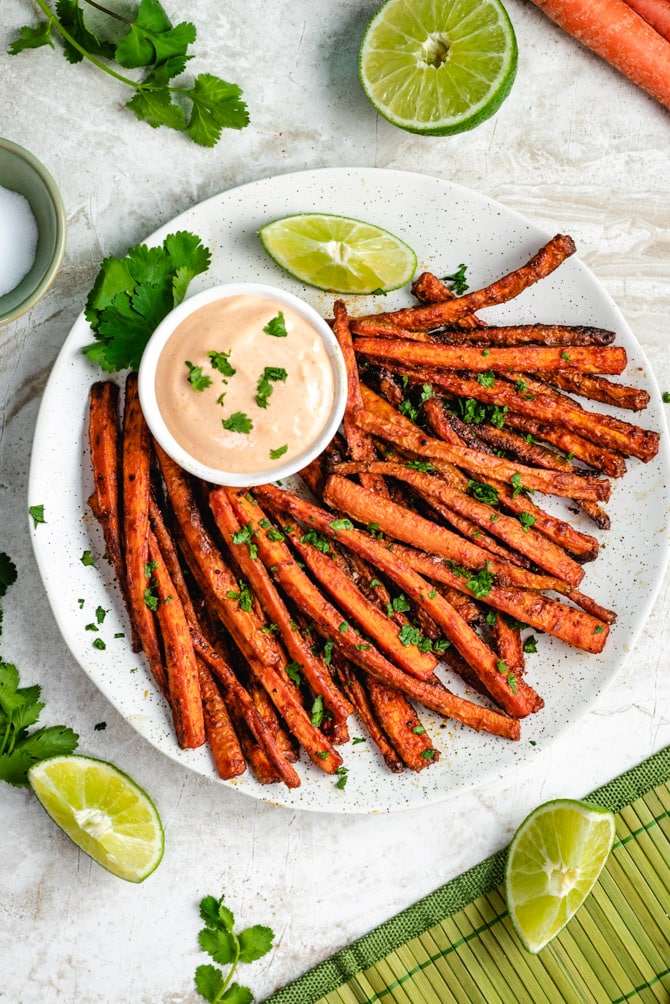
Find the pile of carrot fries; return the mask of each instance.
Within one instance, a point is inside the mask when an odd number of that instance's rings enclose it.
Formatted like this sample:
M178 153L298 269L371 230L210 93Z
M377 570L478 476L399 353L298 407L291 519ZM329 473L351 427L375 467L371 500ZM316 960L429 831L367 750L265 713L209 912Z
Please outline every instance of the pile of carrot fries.
M95 487L89 503L102 528L132 624L133 648L143 651L157 685L170 705L179 746L193 748L208 742L218 774L228 780L249 769L261 783L301 784L296 764L301 754L330 776L347 770L342 758L352 718L363 725L389 769L418 771L437 763L440 752L421 719L422 708L472 729L517 741L525 716L550 712L526 673L525 654L534 647L534 632L545 633L588 654L602 651L616 615L581 590L585 564L598 556L598 538L543 509L542 496L556 496L605 530L612 479L624 476L627 460L647 462L658 453L659 434L597 410L596 401L639 412L649 401L645 392L610 378L622 373L628 361L613 332L593 327L542 324L490 326L475 312L511 299L558 268L575 250L572 239L558 234L520 268L479 290L456 297L436 276L424 272L413 285L416 306L352 318L342 300L335 301L332 323L348 368L348 401L340 433L291 490L269 484L249 490L217 487L191 479L153 442L139 407L136 374L128 376L123 393L113 381L96 382L90 393L89 436Z

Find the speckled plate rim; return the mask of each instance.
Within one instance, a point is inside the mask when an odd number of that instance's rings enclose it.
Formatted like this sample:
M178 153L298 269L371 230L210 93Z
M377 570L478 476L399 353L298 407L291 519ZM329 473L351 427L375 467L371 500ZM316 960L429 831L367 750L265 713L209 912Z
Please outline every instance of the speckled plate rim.
M613 498L608 507L614 527L607 533L597 533L602 543L601 557L588 567L582 590L620 614L602 656L587 656L547 637L538 638L538 654L528 658L528 679L545 697L545 709L522 723L522 739L516 743L476 733L428 713L420 712L442 759L420 773L390 774L369 741L342 747L349 777L343 790L309 762L300 762L301 788L261 787L249 773L229 783L217 779L208 750L180 751L175 741L167 707L155 688L142 658L131 652L123 606L109 564L102 558L104 543L86 502L92 488L85 429L88 387L101 376L83 356L80 349L92 339L83 314L74 325L54 365L40 406L30 466L28 505L45 504L45 522L31 529L36 558L54 616L75 659L120 713L151 744L188 769L252 797L294 809L341 813L389 812L419 807L507 773L517 765L537 756L591 707L620 671L655 601L670 552L670 457L666 432L658 457L647 466L631 460L626 478L613 484ZM465 261L471 288L479 287L522 263L552 236L518 213L460 185L433 176L374 168L330 168L275 176L226 191L185 211L147 239L155 244L177 229L194 230L212 250L212 268L192 283L191 294L209 284L242 280L268 282L297 293L328 316L333 297L300 284L280 271L264 253L255 234L262 224L281 215L303 211L327 211L364 218L397 234L414 248L421 268L448 275ZM487 312L487 319L595 324L616 330L629 355L631 380L650 391L650 407L634 421L665 432L665 418L658 387L639 345L613 300L576 255L552 275L504 307ZM385 297L384 308L411 303L409 292L403 289ZM351 312L370 310L370 298L350 299ZM90 630L98 607L108 612L97 632ZM87 549L99 557L94 567L80 561ZM352 720L352 736L364 734ZM105 643L104 651L93 646L98 639ZM578 524L593 533L592 524Z

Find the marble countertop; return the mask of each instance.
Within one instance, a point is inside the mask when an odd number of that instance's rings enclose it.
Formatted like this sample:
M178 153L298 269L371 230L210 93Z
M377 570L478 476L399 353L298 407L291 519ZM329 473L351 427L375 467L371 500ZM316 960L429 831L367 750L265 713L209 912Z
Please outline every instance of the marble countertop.
M0 134L28 148L46 164L60 186L69 219L65 265L49 293L26 317L0 329L0 546L17 564L18 578L3 600L2 657L18 666L25 682L42 684L46 723L67 722L80 734L80 750L115 762L152 792L166 827L166 852L160 868L140 887L120 882L91 862L53 825L30 793L4 785L0 791L0 999L14 1004L115 1002L119 1004L195 1004L194 969L206 959L197 945L199 899L223 893L240 924L267 923L276 933L274 951L239 974L259 1000L503 845L530 808L551 797L583 795L670 743L670 685L666 666L670 642L670 577L667 572L647 621L619 674L584 716L549 747L500 779L408 812L373 815L300 812L256 801L186 770L156 751L130 727L80 669L63 641L46 601L32 549L26 511L29 456L41 395L60 348L80 311L103 256L119 254L185 209L218 192L265 177L306 168L361 166L409 170L457 181L522 213L547 231L571 233L582 258L618 305L640 343L662 390L670 389L670 183L667 176L669 113L549 22L530 2L506 0L519 42L519 71L511 94L495 117L460 137L430 138L403 133L376 116L356 81L357 54L362 32L377 3L366 0L217 3L192 0L188 14L200 31L191 70L215 73L242 86L252 121L246 130L226 133L215 149L199 149L180 135L140 124L122 106L126 96L119 85L86 66L70 67L60 54L47 48L12 58L4 54L19 27L36 16L28 0L3 0L0 12Z

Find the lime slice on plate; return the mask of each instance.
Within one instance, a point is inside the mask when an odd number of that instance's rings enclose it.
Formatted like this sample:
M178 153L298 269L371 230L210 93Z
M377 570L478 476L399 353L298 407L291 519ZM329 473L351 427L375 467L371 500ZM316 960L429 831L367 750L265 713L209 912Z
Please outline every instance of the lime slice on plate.
M520 825L511 842L506 862L505 879L506 900L512 922L525 947L532 953L538 953L563 928L580 907L595 884L611 850L615 833L615 822L612 812L576 800L560 799L547 802L535 809Z
M513 26L500 0L388 0L371 20L362 41L359 60L359 76L365 93L378 112L396 126L412 132L431 135L447 135L471 129L495 113L509 93L516 74L518 52Z
M273 260L293 277L311 286L334 292L353 294L364 294L395 289L409 282L413 277L417 261L414 251L404 242L384 229L359 220L327 213L305 213L280 218L261 227L258 234L264 249Z
M28 772L29 782L39 801L51 817L83 851L116 876L134 882L141 882L156 869L163 855L164 837L162 825L157 810L148 795L132 779L108 762L77 755L61 755L36 763Z

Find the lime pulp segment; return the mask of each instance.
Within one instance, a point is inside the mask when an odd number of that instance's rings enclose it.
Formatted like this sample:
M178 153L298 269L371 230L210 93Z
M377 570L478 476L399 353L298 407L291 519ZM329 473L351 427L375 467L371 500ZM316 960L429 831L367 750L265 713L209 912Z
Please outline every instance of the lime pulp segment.
M414 274L417 260L414 252L405 242L381 227L355 219L326 213L303 213L277 219L260 228L258 234L265 251L274 261L294 278L308 285L338 293L363 294L396 289L410 281Z
M148 794L130 778L110 763L92 758L76 755L63 755L39 762L31 768L28 775L31 786L41 804L52 818L82 850L110 872L128 881L141 882L156 869L163 855L164 833L158 813Z
M580 907L595 884L611 850L615 832L614 816L608 811L576 800L560 799L542 804L524 820L513 837L506 862L505 887L507 904L512 922L524 945L531 952L536 953L558 934Z
M470 129L494 114L510 92L516 73L518 54L516 38L510 19L500 0L387 0L370 22L362 42L359 60L359 76L366 95L380 114L395 125L409 131L432 135L446 135Z

